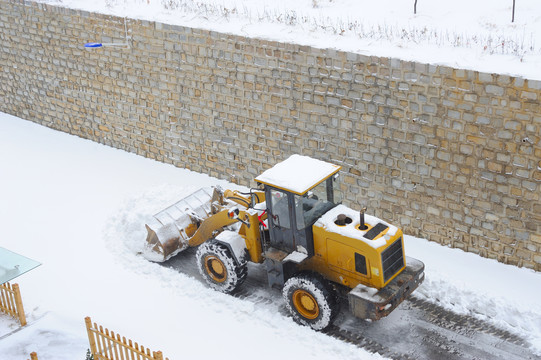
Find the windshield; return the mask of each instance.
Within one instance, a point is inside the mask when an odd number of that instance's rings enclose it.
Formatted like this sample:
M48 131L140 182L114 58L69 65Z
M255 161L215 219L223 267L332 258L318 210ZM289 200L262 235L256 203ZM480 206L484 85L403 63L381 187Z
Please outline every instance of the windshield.
M308 226L310 226L325 213L341 202L340 192L338 190L338 186L335 182L337 177L334 176L317 185L302 196L295 195L295 206L297 225L297 229L303 229Z

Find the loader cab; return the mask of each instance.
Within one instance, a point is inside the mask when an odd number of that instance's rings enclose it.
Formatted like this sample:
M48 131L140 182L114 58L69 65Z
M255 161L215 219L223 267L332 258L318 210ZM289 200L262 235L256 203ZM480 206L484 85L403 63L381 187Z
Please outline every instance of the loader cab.
M299 155L294 155L284 161L279 163L256 178L257 183L264 184L268 215L268 222L271 247L289 253L296 251L305 252L310 256L314 255L313 235L312 226L321 216L341 202L341 198L335 184L341 167L322 161Z

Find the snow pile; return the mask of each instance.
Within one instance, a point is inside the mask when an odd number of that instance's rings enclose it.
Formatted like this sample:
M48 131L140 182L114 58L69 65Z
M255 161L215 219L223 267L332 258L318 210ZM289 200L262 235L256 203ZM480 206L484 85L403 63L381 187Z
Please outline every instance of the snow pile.
M89 2L84 0L37 0L46 3L133 18L149 20L240 35L313 46L320 48L333 48L362 54L397 58L493 73L502 73L540 80L541 50L541 4L538 0L523 0L516 3L515 22L511 22L512 16L512 0L456 0L451 2L446 0L417 1L417 14L413 13L414 0L384 0L380 1L360 0L251 0L102 0ZM82 39L82 43L89 41L101 41L101 39Z

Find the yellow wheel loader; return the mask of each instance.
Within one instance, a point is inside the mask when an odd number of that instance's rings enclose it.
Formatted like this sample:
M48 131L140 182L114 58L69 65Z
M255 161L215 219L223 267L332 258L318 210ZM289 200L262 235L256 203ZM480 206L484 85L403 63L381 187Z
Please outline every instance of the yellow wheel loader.
M400 229L380 219L342 205L339 191L336 184L341 167L305 156L295 155L267 170L255 179L261 188L245 193L217 188L200 190L155 215L152 221L146 225L148 233L144 254L149 260L162 262L188 247L198 246L196 257L199 270L211 288L227 293L233 292L241 286L247 275L247 261L264 264L269 286L280 288L287 307L295 321L321 331L330 325L338 310L340 297L347 298L351 312L356 316L364 319L377 320L387 315L415 290L424 279L424 264L418 260L405 257L403 234Z

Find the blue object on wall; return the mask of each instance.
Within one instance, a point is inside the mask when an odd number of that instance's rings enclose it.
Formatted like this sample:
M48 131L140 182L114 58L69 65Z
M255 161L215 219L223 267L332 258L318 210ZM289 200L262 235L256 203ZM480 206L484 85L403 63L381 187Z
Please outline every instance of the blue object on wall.
M88 48L96 48L101 47L104 45L101 43L96 43L92 42L90 43L86 43L84 46Z

